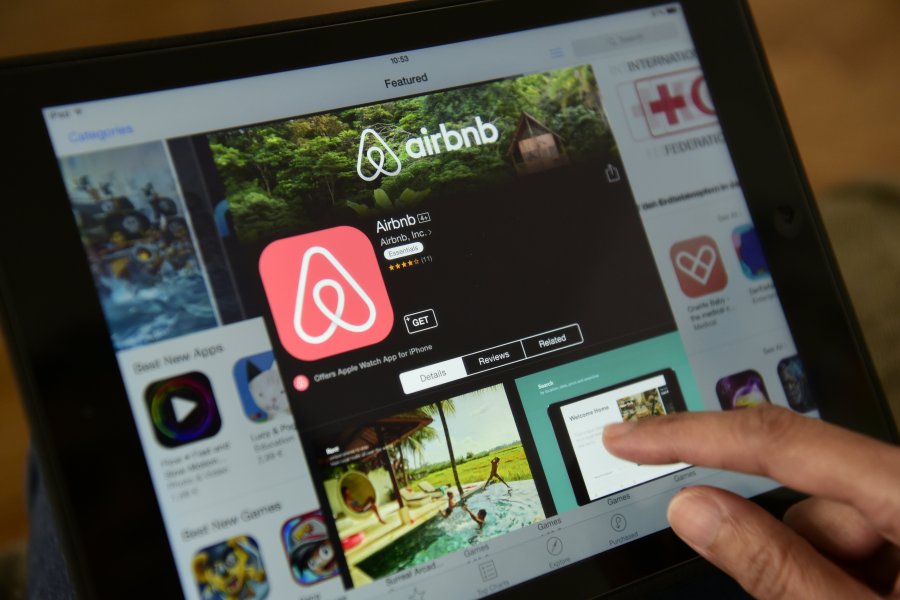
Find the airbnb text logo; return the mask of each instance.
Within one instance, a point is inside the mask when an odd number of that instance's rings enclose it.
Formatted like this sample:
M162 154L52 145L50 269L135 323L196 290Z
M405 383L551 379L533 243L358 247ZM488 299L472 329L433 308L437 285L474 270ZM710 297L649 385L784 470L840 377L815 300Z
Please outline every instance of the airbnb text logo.
M337 227L272 242L262 253L259 264L260 273L280 341L291 355L301 360L312 361L377 343L389 334L393 324L393 313L372 245L363 233L352 227Z
M475 116L473 125L462 127L458 130L447 127L446 123L439 123L436 133L430 133L426 126L420 129L421 137L411 137L400 147L406 151L406 156L412 160L499 142L501 132L493 123L484 121L480 116ZM367 128L361 133L357 161L357 173L364 181L372 182L382 175L395 176L401 172L402 166L400 159L378 132L371 128Z

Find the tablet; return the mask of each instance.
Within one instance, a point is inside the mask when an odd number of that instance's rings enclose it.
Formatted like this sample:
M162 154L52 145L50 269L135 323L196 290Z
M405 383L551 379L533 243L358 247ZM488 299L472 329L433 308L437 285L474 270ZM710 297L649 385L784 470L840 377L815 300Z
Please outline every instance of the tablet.
M722 486L779 512L795 497L771 481L683 465L651 467L617 463L597 440L609 420L664 417L672 411L740 410L765 401L891 440L894 434L781 114L746 7L738 0L553 4L536 11L511 1L413 4L300 22L8 63L0 73L5 118L4 214L0 224L0 282L4 317L73 578L84 597L130 594L194 598L466 598L566 592L582 598L623 589L694 558L666 526L666 505L679 488L695 483Z

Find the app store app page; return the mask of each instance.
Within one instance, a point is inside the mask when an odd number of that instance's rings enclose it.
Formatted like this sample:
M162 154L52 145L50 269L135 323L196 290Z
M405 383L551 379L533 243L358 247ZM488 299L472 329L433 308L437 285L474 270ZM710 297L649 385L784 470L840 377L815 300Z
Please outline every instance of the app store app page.
M130 136L72 144L67 130L47 119L105 316L185 594L192 599L239 595L276 598L481 598L666 528L665 505L688 482L720 485L748 497L771 489L772 483L680 465L629 466L605 452L601 432L608 423L665 417L677 410L737 410L767 401L815 416L816 403L789 330L679 5L667 5L580 22L294 72L108 101L135 122ZM90 105L84 127L103 128L107 105ZM232 576L234 590L222 592L220 576Z

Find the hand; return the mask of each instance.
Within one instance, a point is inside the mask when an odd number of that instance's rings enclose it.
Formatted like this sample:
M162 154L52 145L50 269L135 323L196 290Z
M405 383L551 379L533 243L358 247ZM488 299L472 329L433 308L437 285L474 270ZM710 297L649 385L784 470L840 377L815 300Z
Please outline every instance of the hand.
M788 509L783 524L755 504L732 493L702 485L683 489L671 501L667 515L674 532L704 557L730 575L751 594L764 600L784 598L900 598L900 448L777 407L762 406L751 409L718 413L679 414L608 426L604 432L604 444L613 455L646 465L683 462L765 476L812 496Z

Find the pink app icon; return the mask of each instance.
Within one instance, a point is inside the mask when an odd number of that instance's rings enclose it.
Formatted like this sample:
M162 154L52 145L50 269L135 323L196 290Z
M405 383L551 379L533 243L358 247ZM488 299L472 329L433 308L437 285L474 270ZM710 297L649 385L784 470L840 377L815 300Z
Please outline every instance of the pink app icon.
M268 245L261 254L259 262L260 274L280 341L286 351L299 360L312 361L378 343L387 337L393 327L393 312L374 250L368 238L360 231L352 227L342 226L278 240Z

